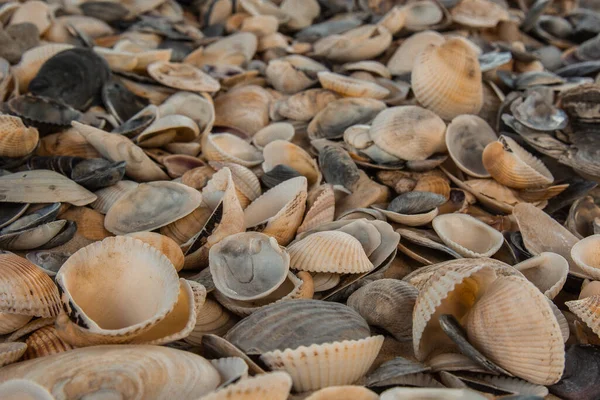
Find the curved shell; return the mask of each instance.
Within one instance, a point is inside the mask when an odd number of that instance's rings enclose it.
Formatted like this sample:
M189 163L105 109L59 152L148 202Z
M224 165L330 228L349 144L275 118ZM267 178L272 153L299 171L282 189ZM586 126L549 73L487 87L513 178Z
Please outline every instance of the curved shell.
M208 334L214 334L220 336L224 335L235 325L237 321L236 317L231 314L226 310L216 301L209 297L210 298L206 298L205 302L198 314L195 327L188 337L184 338L185 341L192 344L197 345L201 345L203 335Z
M218 171L226 167L230 169L236 192L241 205L244 209L252 201L256 200L261 194L260 182L257 176L248 168L235 163L225 162L220 162L210 161L209 165Z
M320 71L327 71L327 68L323 65L306 57L296 55L270 61L265 71L265 74L268 81L276 90L286 94L292 94L297 93L314 85L317 81L314 74Z
M394 222L409 226L422 226L427 224L431 222L439 213L439 209L435 208L429 211L421 213L415 214L403 214L381 208L376 206L372 206L374 209L379 211L384 214L386 218Z
M0 397L6 400L53 400L55 399L50 392L40 385L30 380L22 379L12 379L0 384Z
M312 229L322 224L331 222L334 220L335 210L335 193L333 187L330 185L322 185L309 192L308 199L308 209L301 225L296 232L300 233Z
M446 151L445 138L446 126L442 119L432 112L417 106L400 106L387 109L378 114L374 120L368 134L376 145L386 152L404 160L424 160L437 152L442 152Z
M573 246L570 253L573 260L578 267L587 275L588 275L595 280L600 280L600 252L599 248L600 240L600 234L595 234L579 241L575 244Z
M565 258L557 254L549 252L542 252L542 253L513 266L519 271L543 293L551 300L560 292L566 281L569 268L569 264Z
M498 140L487 145L484 150L482 156L482 161L485 168L494 179L502 184L512 188L521 189L533 188L547 186L553 183L554 179L551 173L543 163L523 148L512 139L502 135Z
M167 144L171 142L188 142L193 140L199 136L200 132L197 124L191 118L181 115L167 115L157 119L148 127L135 138L136 142L143 147L156 147Z
M29 83L37 74L42 65L49 59L59 52L73 48L73 46L69 44L59 43L51 43L32 48L24 52L19 63L14 66L14 73L19 85L20 90L23 91L27 90Z
M415 399L440 400L483 400L487 398L472 390L467 389L427 388L419 388L397 387L385 391L380 395L380 400L392 400Z
M316 55L325 57L334 62L353 62L372 59L384 52L390 46L392 39L392 35L385 27L376 25L368 24L348 31L341 35L334 34L319 40L313 46Z
M218 96L214 101L215 113L215 125L233 127L252 135L269 123L269 104L272 100L271 96L264 88L254 85L235 88L222 95ZM245 105L240 108L240 104Z
M186 216L195 210L202 203L202 195L196 190L185 185L172 182L151 182L140 185L128 192L115 202L106 215L104 224L107 230L115 234L124 234L134 232L154 230Z
M255 147L261 150L270 143L277 140L281 140L291 142L295 134L295 130L293 125L285 122L275 123L271 124L260 130L253 136L252 141Z
M351 126L359 124L366 124L373 120L387 106L382 101L374 99L362 98L343 98L329 103L314 116L307 129L308 134L311 139L317 139L321 138L330 139L335 139L343 137L345 130Z
M351 157L346 150L339 146L326 144L319 149L319 154L318 161L326 182L337 188L344 188L350 191L354 191L356 183L360 180L359 170Z
M532 284L523 278L515 276L499 277L483 296L473 305L466 322L466 328L469 340L472 344L491 360L515 375L536 384L545 385L554 384L560 380L565 366L565 356L561 329L545 296ZM504 307L497 307L500 303Z
M578 300L568 301L564 303L569 309L573 313L587 325L595 334L600 336L600 295L593 295Z
M37 155L42 156L70 156L86 158L101 158L102 156L86 139L73 128L61 132L45 136L39 140L40 144L36 152Z
M438 216L434 218L432 224L435 231L445 244L463 256L472 258L483 257L490 257L497 252L504 243L504 238L502 233L477 219L469 215L465 214L452 213Z
M309 89L287 97L285 97L273 102L270 107L270 114L274 113L277 117L290 119L296 121L309 121L331 102L339 98L336 94L324 89Z
M23 124L22 120L18 117L7 115L0 115L0 157L23 157L31 153L37 147L39 139L39 134L37 129L33 127L28 127Z
M102 214L106 214L112 206L115 203L128 192L139 186L139 183L127 180L122 180L113 185L100 189L95 192L97 199L89 205Z
M58 398L66 396L78 398L105 396L121 397L132 396L141 398L166 400L170 398L196 398L214 391L220 383L219 372L204 358L192 353L164 347L145 345L120 346L98 346L74 350L20 363L3 369L0 381L18 378L31 380L41 385Z
M4 343L0 343L0 367L13 363L20 359L26 351L27 347L26 343L16 342L6 342Z
M47 326L37 330L30 335L25 342L28 346L24 356L26 360L57 354L73 349L74 347L62 340L58 334L56 328L53 326Z
M249 378L243 379L236 383L229 385L201 398L201 400L226 400L230 399L243 400L263 399L268 400L286 400L290 392L292 385L292 380L287 373L278 371L259 375Z
M428 175L421 178L417 181L416 185L413 190L417 192L428 192L438 194L449 200L451 193L451 189L448 180L440 176Z
M277 166L282 164L292 168L307 179L308 186L311 187L320 183L322 177L321 172L314 159L303 149L299 146L282 140L275 140L265 146L263 150L264 162L261 166L265 172L269 172Z
M362 386L347 385L345 386L331 386L315 392L306 398L306 400L326 400L340 398L350 398L354 400L377 400L380 398L376 393L369 390Z
M212 129L215 119L215 111L212 97L207 94L199 94L188 92L177 92L164 101L158 108L159 115L164 116L176 114L186 116L195 121L199 128L202 135L206 135Z
M27 324L33 317L28 315L15 314L0 312L0 335L3 335L11 333L21 328Z
M412 313L418 294L418 290L408 283L394 279L381 279L370 283L356 290L347 300L347 305L357 310L365 319L370 325L382 328L393 335L396 340L403 342L412 340Z
M445 139L449 154L452 159L458 167L464 172L472 176L479 178L488 178L491 176L486 169L482 160L482 155L487 145L497 140L497 137L494 131L484 119L474 115L461 115L454 118L447 128Z
M501 21L509 21L509 15L508 11L498 4L487 0L462 0L452 9L451 13L453 22L469 27L476 28L493 28Z
M63 305L70 321L62 325L59 317L59 335L70 343L78 346L108 343L125 343L150 330L167 316L174 308L178 300L180 286L177 274L171 262L156 249L134 238L122 237L111 237L82 248L68 259L57 274L56 280L61 289ZM123 315L123 307L128 307L128 313Z
M51 278L46 275L43 271L27 260L14 254L0 254L0 312L5 313L36 316L41 317L56 317L60 311L60 298L58 290Z
M425 107L431 110L444 119L450 120L461 114L478 114L483 104L483 92L480 67L478 62L477 55L464 38L452 38L439 45L431 45L424 49L416 58L411 80L416 99Z
M430 45L440 45L446 40L442 35L437 32L428 30L414 34L404 40L389 60L387 66L390 71L393 75L400 75L411 72L413 68L414 62L418 55L426 48Z
M63 229L67 227L67 220L57 220L48 223L24 230L12 233L7 233L0 236L0 247L9 250L29 250L37 248L52 247L49 244Z
M261 153L249 143L235 135L226 133L220 134L207 134L203 140L203 154L206 159L210 161L224 161L236 163L248 167L252 167L260 164L263 160Z
M226 238L211 248L209 254L209 262L211 274L215 285L218 290L229 298L246 301L259 299L266 296L276 290L286 279L289 268L290 259L286 250L278 245L275 239L264 234L253 232L244 232Z
M318 73L318 78L323 88L328 89L341 95L347 97L355 97L366 98L383 99L390 94L389 90L375 83L338 74L324 71Z
M177 243L169 237L153 232L134 232L126 235L126 236L138 239L156 249L166 256L171 262L176 270L179 271L183 268L184 260L184 255L181 249Z
M233 356L211 360L211 364L218 370L222 380L221 386L227 386L241 380L248 378L248 372L249 368L243 358L234 356Z
M150 76L163 85L177 89L198 92L215 92L219 90L220 86L219 82L214 79L209 75L197 68L189 64L175 63L161 61L157 61L148 65L147 71Z

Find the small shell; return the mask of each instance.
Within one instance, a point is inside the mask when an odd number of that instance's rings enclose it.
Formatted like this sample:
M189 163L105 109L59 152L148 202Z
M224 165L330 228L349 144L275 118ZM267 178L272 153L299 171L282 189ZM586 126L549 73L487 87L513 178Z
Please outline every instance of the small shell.
M73 349L71 345L62 340L58 334L56 328L53 326L46 326L36 331L29 336L25 342L28 347L23 359L27 360L64 352Z
M27 324L33 317L28 315L14 314L0 312L0 335L4 335L9 334L21 328Z
M451 189L447 179L443 178L439 176L432 175L428 175L423 177L418 180L416 185L412 191L419 192L428 192L438 194L443 196L447 199L451 198L450 197Z
M136 182L125 180L121 180L114 185L103 188L95 192L97 199L90 206L102 214L106 214L115 202L116 202L128 192L140 185Z
M181 115L167 115L156 120L135 138L136 143L142 147L158 147L173 142L190 142L199 136L200 132L197 124L191 118Z
M25 126L20 118L8 115L2 115L0 118L0 157L23 157L33 152L37 146L39 139L39 134L37 129L33 127L29 128Z
M482 155L482 161L485 168L496 181L509 187L519 189L533 188L547 186L553 183L554 179L551 173L541 161L528 152L509 137L501 136L498 140L487 145Z
M274 123L263 128L256 133L253 137L252 142L259 150L263 150L265 146L272 142L277 140L281 140L291 142L294 136L295 132L294 126L288 123L281 122L283 123Z
M54 277L64 262L69 258L71 254L65 252L51 251L42 250L38 251L27 253L26 258L37 266L41 269L50 277Z
M284 165L293 169L306 178L309 188L319 184L321 180L321 172L314 159L303 149L299 146L282 140L275 140L265 146L263 150L264 162L262 165L263 170L267 173L275 168L279 165Z
M284 372L271 372L244 379L237 382L217 390L201 398L203 400L226 400L230 399L243 400L263 399L274 400L286 400L290 392L292 385L292 380L288 374Z
M497 137L493 129L480 117L473 115L460 115L453 119L451 123L447 127L445 139L449 154L452 159L458 167L464 172L472 176L479 178L489 178L490 175L484 166L482 159L482 155L487 145L497 140Z
M318 77L321 84L324 89L328 89L341 95L347 97L355 97L366 98L383 99L389 95L389 90L380 86L375 83L342 75L324 71L318 73Z
M208 163L218 171L225 167L230 169L238 198L243 209L251 202L257 199L261 194L260 182L256 175L248 168L235 163L223 162L216 162L212 161Z
M179 271L183 268L184 260L184 255L178 244L170 238L160 234L152 232L135 232L124 235L140 240L145 243L156 249L166 256L170 260L177 271Z
M308 203L309 207L301 226L299 227L297 232L300 233L314 228L322 224L334 221L335 209L335 195L333 187L330 185L322 185L308 193Z
M513 266L518 270L543 293L551 300L560 292L566 281L569 268L568 262L561 256L557 254L548 252L544 252L525 261Z
M337 95L329 91L322 89L309 89L293 95L289 97L285 97L276 101L271 104L271 112L280 118L285 118L297 121L310 121L314 116L331 102L337 99Z
M317 81L315 74L321 71L328 71L325 66L307 57L296 55L270 61L265 72L268 82L277 90L286 94L295 94L314 85Z
M497 252L504 243L504 239L502 233L492 228L488 225L469 215L453 213L437 216L432 223L434 229L445 244L463 256L472 258L483 257L490 257Z
M7 342L3 343L0 343L0 367L2 367L15 362L21 358L27 349L27 345L25 343L17 342Z
M51 25L51 11L48 4L41 1L33 0L22 4L18 9L16 9L12 15L9 26L22 23L31 23L36 26L40 35L43 35Z
M331 35L322 39L317 41L314 45L315 55L326 57L330 60L336 62L353 62L371 59L376 57L385 51L391 43L392 39L391 33L384 26L372 25L368 24L348 31L340 35Z
M73 128L61 132L49 135L48 135L40 139L40 144L36 152L37 155L42 156L69 156L87 158L101 158L102 156L86 139Z
M491 1L485 0L466 0L458 3L456 7L452 8L451 14L454 22L472 28L493 28L501 21L509 21L509 14L507 10L500 5Z
M219 82L215 80L207 74L192 65L186 64L158 61L149 65L147 69L148 74L157 81L166 86L178 89L199 92L217 92L220 88Z
M595 334L600 336L600 322L599 317L600 295L593 295L578 300L568 301L564 303L569 309L572 312L588 326Z
M587 275L588 275L595 280L600 280L600 252L597 245L600 243L600 234L595 234L579 241L573 246L570 253L573 260L578 267Z
M313 393L305 399L308 400L327 400L340 398L358 400L378 400L379 396L375 393L361 386L346 385L348 386L333 386L322 389Z
M251 135L269 124L269 104L272 100L271 96L264 88L254 85L249 85L231 89L230 91L217 97L214 102L215 114L215 125L234 127ZM244 107L239 106L244 103ZM253 38L255 36L250 34Z
M419 399L436 400L483 400L487 398L474 391L465 389L415 388L403 388L397 387L385 391L380 395L380 400L415 400Z
M184 339L187 342L196 345L201 345L203 335L208 334L214 334L220 336L225 335L237 322L236 317L231 314L226 310L216 301L211 298L207 298L197 318L195 327L188 337Z
M339 146L335 145L326 145L319 149L319 165L323 173L326 182L337 188L341 187L346 189L352 191L360 178L359 170L346 150Z
M387 66L390 71L393 75L401 75L412 71L415 60L420 53L431 44L436 45L442 44L445 40L443 36L437 32L428 30L414 34L404 40L389 60Z
M236 163L248 167L252 167L260 164L263 160L261 153L251 145L242 139L232 134L226 133L206 135L203 141L203 155L210 161L224 161Z
M206 135L212 129L215 119L215 111L212 99L208 94L199 94L188 92L177 92L164 101L158 108L159 116L165 116L175 114L186 116L194 120L200 129L202 135Z
M411 80L412 88L419 103L431 110L444 119L450 120L461 114L478 114L483 104L483 92L481 78L481 72L476 54L466 40L461 38L452 38L441 44L429 46L417 56Z
M445 11L440 4L430 0L420 0L405 5L401 10L405 16L405 28L412 31L418 31L426 29L434 29L444 25Z

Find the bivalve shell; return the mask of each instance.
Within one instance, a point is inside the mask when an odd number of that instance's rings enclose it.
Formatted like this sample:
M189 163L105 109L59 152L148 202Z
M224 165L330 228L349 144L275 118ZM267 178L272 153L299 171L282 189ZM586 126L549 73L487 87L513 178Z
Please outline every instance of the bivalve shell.
M157 81L166 86L181 90L200 92L217 92L220 88L219 82L214 79L209 75L197 68L189 64L175 63L161 61L157 61L149 65L147 69L148 74Z
M445 139L449 154L452 159L459 168L464 172L472 176L479 178L488 178L491 176L486 169L482 160L482 155L487 145L497 140L497 137L494 131L484 119L474 115L460 115L453 119L451 123L447 127Z
M27 349L27 345L25 343L17 342L7 342L3 343L0 343L0 367L2 367L15 362L21 358Z
M0 115L0 157L23 157L34 151L37 146L39 139L39 134L36 128L25 126L19 117L7 115Z
M221 134L207 134L203 140L203 155L210 161L223 161L236 163L246 167L253 167L264 161L261 153L249 143L235 135L228 133Z
M600 280L600 251L599 247L600 241L600 234L595 234L579 241L573 246L570 253L573 260L578 267L587 275L596 280Z
M341 95L347 97L355 97L366 98L383 99L389 95L389 90L375 83L334 73L324 71L318 73L318 78L323 88L328 89Z
M519 271L543 293L551 300L560 292L566 281L569 268L569 264L565 258L557 254L549 252L542 252L542 253L513 266Z
M0 384L0 396L6 400L55 400L51 393L42 386L30 380L22 379L12 379Z
M277 371L259 375L249 378L243 379L236 383L227 386L205 396L200 398L200 400L226 400L230 399L243 400L252 400L256 399L271 400L286 400L290 392L292 385L292 380L288 374L284 372Z
M482 257L490 257L497 252L504 243L504 238L502 233L468 214L450 214L440 215L433 219L432 224L434 229L440 238L444 243L464 257L469 257L473 258Z
M28 346L24 356L26 360L47 356L64 352L73 349L73 346L72 346L60 338L55 327L53 326L46 326L36 331L29 336L25 342Z

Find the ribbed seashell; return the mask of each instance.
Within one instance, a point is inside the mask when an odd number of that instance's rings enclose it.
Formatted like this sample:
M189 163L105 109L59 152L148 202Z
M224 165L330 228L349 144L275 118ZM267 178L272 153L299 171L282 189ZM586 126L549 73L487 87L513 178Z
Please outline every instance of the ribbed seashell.
M380 86L375 83L338 74L324 71L318 73L318 78L323 88L330 90L346 97L372 98L377 99L382 99L388 96L390 92L385 88Z
M60 338L55 327L53 326L46 326L36 331L29 336L25 342L27 345L27 349L24 356L25 360L48 356L54 354L58 354L75 348Z
M322 138L329 139L336 139L342 137L347 128L354 125L370 123L387 106L382 101L374 99L362 98L343 98L329 103L314 116L307 129L307 133L311 139L318 139Z
M137 182L125 180L121 180L115 184L99 190L95 192L97 199L90 206L102 214L106 214L115 202L116 202L129 191L134 189L139 185Z
M0 118L0 157L23 157L31 153L37 146L39 139L39 134L37 129L33 127L29 127L25 126L20 118L8 115L2 115Z
M112 134L93 127L75 122L73 122L73 127L99 152L106 158L114 162L121 161L126 161L126 173L129 177L142 182L168 179L167 174L160 169L142 150L127 138L120 135Z
M417 106L400 106L387 109L378 114L374 120L369 131L370 136L377 146L388 153L405 160L424 160L437 152L442 152L446 151L445 138L446 126L442 119L430 111Z
M438 194L443 196L447 199L449 199L451 190L449 185L448 180L442 177L434 175L428 175L423 177L418 180L416 185L413 190L420 192L428 192Z
M270 94L264 88L254 85L250 85L232 89L225 94L217 97L214 102L215 112L215 125L235 127L251 135L255 133L269 123L269 104L272 99ZM239 106L244 103L244 107Z
M124 195L112 205L107 214L104 223L107 230L115 234L124 234L133 232L153 230L169 224L192 213L202 202L202 195L196 190L182 184L171 182L152 182L141 184ZM151 220L147 217L152 214Z
M195 189L200 190L205 187L208 182L212 177L216 171L212 167L208 166L202 166L186 171L181 177L181 183L185 185Z
M389 60L386 66L393 75L401 75L412 71L415 60L420 53L431 44L436 45L442 44L445 40L442 35L434 31L424 31L412 35L402 42L396 51Z
M229 162L220 162L212 161L208 163L218 171L225 167L230 169L238 199L242 208L246 208L249 203L257 199L261 194L260 182L256 175L248 168L238 164Z
M322 224L334 221L335 207L335 195L333 187L330 185L321 185L312 190L308 194L308 210L301 225L296 232L300 233L312 229Z
M264 162L262 165L263 171L268 172L278 165L282 164L293 169L306 178L309 186L312 187L319 184L321 180L321 172L314 159L301 147L283 140L275 140L264 147L263 152Z
M216 301L211 298L207 298L197 318L195 327L188 337L183 339L187 342L196 345L201 345L203 335L208 334L214 334L218 336L223 336L237 323L238 319L226 310Z
M30 380L22 379L12 379L0 384L0 397L6 400L55 400L51 393L42 386Z
M33 317L29 315L14 314L2 312L0 312L0 335L3 335L11 333L21 328L27 324Z
M420 399L435 400L483 400L487 398L472 390L467 389L429 388L405 388L397 387L385 391L380 395L380 400L416 400Z
M202 400L226 400L230 399L243 400L261 399L270 400L286 400L290 392L292 385L292 380L287 373L276 371L263 374L248 378L219 389L202 398Z
M391 43L392 39L391 33L384 26L372 25L368 24L348 31L341 35L331 35L322 39L314 43L314 47L315 55L325 57L330 60L336 62L353 62L371 59L375 58L386 50Z
M159 147L167 144L171 142L188 142L193 140L199 136L200 132L197 124L189 117L177 114L164 116L154 121L151 125L138 135L135 139L138 145L142 147Z
M188 398L197 398L215 390L220 382L219 373L206 359L190 352L163 347L146 345L122 345L120 346L97 346L81 349L77 349L24 362L3 369L1 381L17 378L26 379L38 383L57 397L66 396L78 398L103 396L134 397L149 399ZM90 378L103 376L99 381Z
M4 339L6 343L7 342L12 342L21 340L28 335L33 332L43 327L53 325L56 319L54 316L50 318L36 318L32 320L23 327L14 332Z
M352 236L344 232L336 231L328 231L315 233L289 246L291 268L304 271L315 272L350 273L362 273L371 271L374 267L368 258L360 242Z
M523 148L512 139L506 136L501 136L498 140L487 145L482 154L482 161L485 168L494 179L502 184L512 188L521 189L533 188L547 186L553 183L554 179L551 173L542 162Z
M482 155L487 145L497 140L496 134L486 121L476 115L467 115L456 116L447 127L445 140L448 150L450 156L457 166L464 172L472 176L479 178L488 178L491 176L486 169L482 160Z
M295 235L298 228L301 225L306 205L307 191L307 180L303 177L298 177L286 181L280 184L266 192L248 206L244 211L244 218L246 228L258 229L263 233L273 237L277 240L280 245L287 245Z
M279 123L274 123L267 126L258 131L253 137L252 142L257 149L263 150L265 146L272 142L277 140L281 140L291 142L295 134L295 130L292 124L283 122Z
M600 207L596 205L593 196L585 196L578 199L571 204L565 225L574 235L581 239L600 232L595 232L595 220L600 217Z
M36 266L27 260L14 254L0 254L0 285L2 296L0 296L0 312L14 314L44 317L55 317L60 311L60 299L58 290L52 279Z
M309 89L295 94L289 97L285 97L271 103L270 109L270 114L280 118L285 118L297 121L309 121L331 102L339 98L335 93L322 89Z
M440 215L433 219L432 224L434 229L442 241L448 246L463 256L472 258L483 257L490 257L497 252L504 243L504 238L502 233L477 219L467 214L454 213L450 214Z
M2 367L15 362L21 358L25 352L27 347L26 343L16 342L7 342L3 343L0 343L0 367Z
M62 267L56 277L56 282L60 286L65 314L61 314L57 322L59 334L64 340L75 346L130 342L140 335L149 331L168 316L177 304L180 291L180 284L175 270L171 262L156 249L134 238L122 237L111 237L84 247L69 258ZM129 308L127 316L120 317L124 306ZM132 270L131 265L137 265Z
M61 132L45 136L39 140L40 144L36 152L36 155L41 156L69 156L87 158L101 158L102 156L86 139L73 128Z
M600 234L594 234L596 235L589 236L579 241L575 244L573 246L570 253L573 261L585 274L596 280L600 280L600 252L598 249L598 245L600 242Z
M286 250L280 247L274 238L255 232L244 232L226 238L211 248L209 255L209 264L214 284L221 293L232 299L246 301L259 299L265 297L277 289L286 279L289 268L289 256Z
M295 94L314 85L317 81L315 75L319 72L328 70L325 66L307 57L296 55L293 55L270 61L265 72L268 82L277 90L285 94Z
M306 398L306 400L326 400L342 398L351 398L355 400L376 400L380 398L376 393L362 386L346 385L348 386L333 386L318 390Z
M237 136L227 133L206 135L203 141L203 155L210 161L223 161L236 163L248 167L252 167L260 164L263 160L261 153L250 144Z
M136 232L125 235L140 240L145 243L156 249L166 256L170 260L177 271L179 271L183 268L184 260L184 255L181 249L177 243L169 237L153 232Z
M514 276L499 277L474 305L470 311L465 325L469 341L487 357L500 366L518 377L540 385L549 385L558 382L562 376L565 364L563 338L560 327L546 298L535 286L523 278Z
M160 83L166 86L181 90L185 90L197 92L217 92L220 88L220 83L199 69L189 64L176 63L157 61L147 66L147 71L150 76Z
M573 313L587 325L596 335L600 336L600 295L595 294L578 300L568 301L564 303L569 309Z
M379 327L385 330L391 334L399 341L403 342L412 340L412 314L418 293L417 289L411 285L405 282L393 279L381 279L367 284L354 292L347 300L347 304L357 310L365 319L370 325Z
M448 120L462 114L478 114L483 104L483 92L481 78L481 72L477 58L477 55L464 38L452 38L439 45L428 46L416 58L411 78L412 88L419 103L434 112L442 118Z
M507 10L499 4L486 0L466 0L458 3L456 7L452 8L451 14L453 21L464 26L475 28L493 28L501 21L509 21L509 14Z
M566 281L569 269L569 265L565 258L557 254L549 252L544 252L540 254L513 266L519 271L543 293L551 300L560 292Z

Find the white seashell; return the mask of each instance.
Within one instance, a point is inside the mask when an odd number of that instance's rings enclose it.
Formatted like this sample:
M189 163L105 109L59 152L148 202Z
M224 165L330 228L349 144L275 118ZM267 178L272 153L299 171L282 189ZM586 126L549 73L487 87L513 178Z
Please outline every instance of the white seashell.
M565 283L568 275L569 265L565 258L557 254L549 252L542 252L542 253L520 263L513 267L518 270L543 293L550 299L553 299L561 290Z
M432 224L434 229L440 238L444 243L464 257L490 257L497 252L504 243L504 238L502 233L473 217L471 215L454 213L441 215L433 219Z

